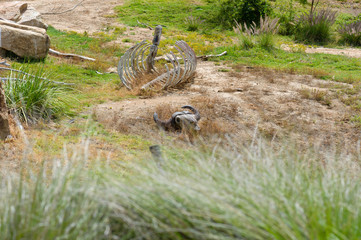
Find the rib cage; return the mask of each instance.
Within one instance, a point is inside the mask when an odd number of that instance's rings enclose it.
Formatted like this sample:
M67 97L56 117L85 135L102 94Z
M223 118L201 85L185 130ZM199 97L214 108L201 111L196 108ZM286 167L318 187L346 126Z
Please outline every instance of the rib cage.
M140 87L145 90L154 88L155 86L159 86L163 89L169 88L186 81L194 75L197 65L197 60L196 55L192 48L184 41L177 41L173 47L175 52L171 51L165 55L166 59L169 63L164 65L166 72L161 74L154 66L154 59L151 59L152 63L152 69L148 69L148 66L146 66L147 60L150 56L149 54L151 47L156 48L159 46L152 45L145 40L127 50L125 54L120 59L118 65L118 73L121 80L125 87L130 90L133 89L145 74L150 72L159 74L159 76Z

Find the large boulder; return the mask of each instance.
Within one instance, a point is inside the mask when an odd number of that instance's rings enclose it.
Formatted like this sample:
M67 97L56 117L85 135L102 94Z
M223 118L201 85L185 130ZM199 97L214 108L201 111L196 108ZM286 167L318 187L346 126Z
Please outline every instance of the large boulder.
M2 83L0 80L0 140L4 140L10 135L9 118L8 110L6 104L4 91L2 87Z
M47 29L48 25L44 23L41 17L41 15L34 7L30 6L26 3L16 1L14 2L9 2L1 3L0 8L0 18L6 19L15 22L19 24L37 27Z
M41 28L22 25L8 21L4 20L0 20L0 48L4 49L13 53L20 57L26 58L41 59L45 58L48 52L50 45L50 39L45 30Z

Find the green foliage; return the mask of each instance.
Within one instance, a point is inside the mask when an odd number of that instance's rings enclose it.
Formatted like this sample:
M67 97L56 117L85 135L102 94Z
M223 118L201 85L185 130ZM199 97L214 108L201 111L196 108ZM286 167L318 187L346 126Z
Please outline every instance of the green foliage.
M70 32L60 31L56 29L49 25L47 32L51 39L51 47L61 51L69 52L84 55L95 58L98 60L104 60L105 63L112 57L117 56L121 56L125 51L124 49L118 46L108 47L104 47L104 44L112 40L113 40L125 30L125 28L120 28L116 27L112 28L107 28L107 31L113 30L111 34L101 32L99 33L95 33L93 37L89 36L87 32L80 34L76 32ZM99 62L96 63L99 65Z
M273 36L278 30L279 26L277 18L272 19L267 16L260 18L260 23L258 27L254 22L248 27L245 23L243 27L243 33L242 30L242 26L236 22L236 27L234 27L234 31L240 36L240 40L242 49L248 49L252 48L257 45L262 48L268 51L272 50L275 45Z
M341 36L340 40L340 43L353 45L354 46L361 46L361 14L357 15L359 16L349 18L344 20L344 22L340 24L338 31Z
M49 119L58 117L65 113L69 112L69 99L65 97L65 92L64 88L44 78L43 70L40 68L32 71L28 68L21 68L21 70L29 74L19 73L11 73L5 85L5 91L8 107L12 110L23 120L27 122L35 122L40 119Z
M323 79L331 79L337 81L350 83L350 79L353 82L357 82L361 81L361 63L359 59L327 54L307 54L303 52L289 52L277 49L275 49L271 52L265 50L261 48L252 48L247 51L242 51L242 48L238 45L233 46L221 47L215 49L214 54L218 54L227 50L227 55L220 57L220 60L232 61L234 63L268 67L289 72L295 72L301 74L310 74Z
M167 0L127 0L123 5L115 8L118 13L118 16L120 20L131 26L137 26L139 25L137 21L147 24L151 26L162 25L168 28L175 28L187 30L189 28L189 24L186 20L190 15L195 19L208 19L211 12L215 11L210 4L204 4L200 1L184 0L175 0L171 1ZM206 21L201 24L206 25Z
M268 51L270 51L274 49L275 48L275 44L273 36L271 33L264 33L259 36L259 46L264 49Z
M199 29L201 25L205 20L200 19L200 17L197 18L191 15L187 17L186 16L185 22L188 31L195 31L199 30Z
M305 13L298 18L297 23L295 29L295 40L302 41L306 43L312 43L323 44L329 42L331 39L331 28L335 21L336 17L336 12L328 9L324 9L317 12L312 9L309 13Z
M250 35L246 34L241 34L240 37L241 48L247 50L254 47L255 45L254 37Z
M217 20L223 24L226 28L231 29L234 24L234 20L242 24L250 25L253 21L258 25L261 17L263 17L266 15L270 15L272 9L270 5L267 0L220 0L217 7L219 10L217 17Z
M279 33L283 35L289 35L293 34L294 28L295 17L297 14L297 8L293 0L277 0L279 1L275 1L273 8L274 8L273 15L279 18L280 27L279 29Z

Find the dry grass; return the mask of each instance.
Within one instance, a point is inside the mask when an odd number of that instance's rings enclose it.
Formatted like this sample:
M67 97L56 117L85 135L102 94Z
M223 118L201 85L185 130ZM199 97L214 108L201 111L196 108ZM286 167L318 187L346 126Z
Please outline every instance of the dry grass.
M176 107L170 104L169 104L165 103L167 104L158 105L155 110L155 111L158 115L158 117L162 120L167 120L171 117L174 112L180 111L179 108L180 107Z
M331 101L330 97L327 92L327 91L316 89L302 88L304 89L299 90L299 94L300 93L302 98L307 99L314 100L323 104L326 105L330 106L331 105Z
M231 133L232 127L229 120L236 120L238 115L238 105L235 103L229 103L220 98L215 97L203 96L199 96L191 99L191 103L194 107L198 109L202 117L200 122L201 132L200 132L202 136L220 135L224 135L226 133Z

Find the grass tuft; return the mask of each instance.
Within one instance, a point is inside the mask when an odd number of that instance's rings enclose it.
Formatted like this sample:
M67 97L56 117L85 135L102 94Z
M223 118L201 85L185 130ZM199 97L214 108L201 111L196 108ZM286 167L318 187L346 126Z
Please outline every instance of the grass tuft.
M44 78L45 74L43 72L42 67L34 70L29 69L29 67L19 69L22 71L29 74L17 73L12 72L6 81L5 87L5 91L8 107L19 116L19 118L28 123L34 123L41 119L46 120L59 117L63 114L69 112L70 107L69 102L70 104L69 98L66 94L65 88Z
M297 20L295 34L295 40L302 41L308 43L314 43L323 44L329 42L331 39L331 28L335 21L336 17L336 12L329 9L323 9L317 12L316 12L314 7L311 11L300 16Z

